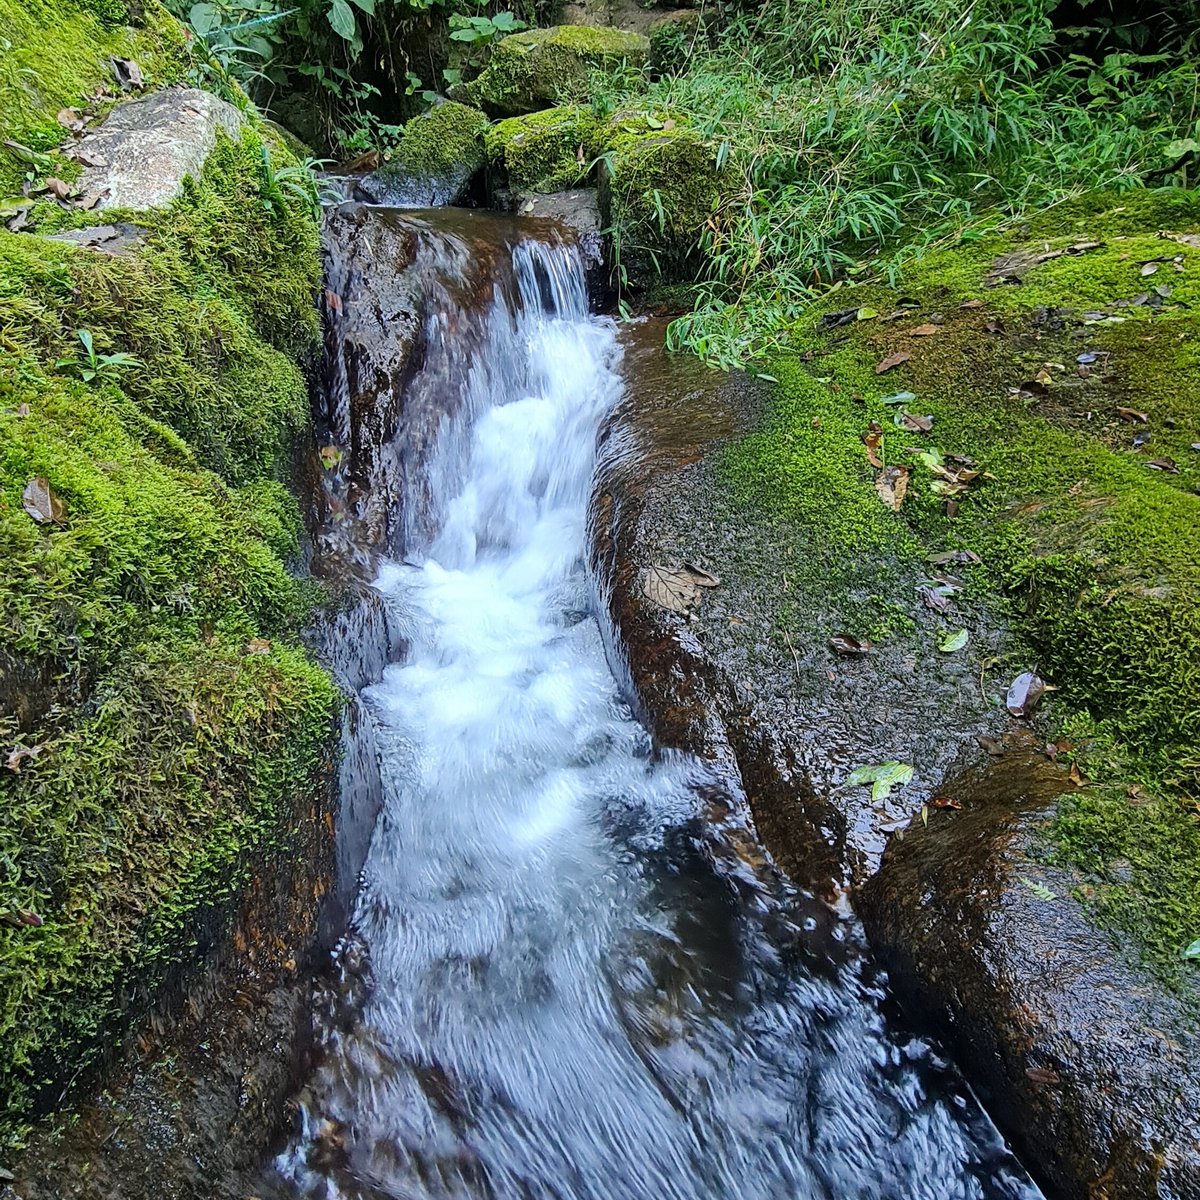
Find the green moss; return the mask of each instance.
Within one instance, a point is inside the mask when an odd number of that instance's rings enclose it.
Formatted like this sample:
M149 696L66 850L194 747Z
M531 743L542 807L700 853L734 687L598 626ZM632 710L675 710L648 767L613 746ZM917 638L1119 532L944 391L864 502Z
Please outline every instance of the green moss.
M392 163L407 176L434 181L461 175L468 178L485 164L484 137L489 127L488 118L476 108L448 101L411 120L405 127L404 136L392 157Z
M111 24L122 15L114 4L67 6L50 0L0 0L0 29L7 44L0 56L0 140L10 140L39 154L51 154L67 136L55 116L61 109L95 104L99 87L115 87L109 56L137 60L148 81L160 85L181 81L186 70L186 50L182 27L154 0L144 5L144 20L140 29ZM20 153L0 145L0 197L17 195L30 165ZM35 175L62 174L69 161L55 154L50 162L32 166Z
M508 36L493 46L488 64L478 78L465 87L470 101L496 116L511 116L533 112L560 104L587 100L591 70L598 68L610 68L625 63L634 68L644 67L650 51L647 38L616 29L579 26L561 26L532 30Z
M17 1137L30 1108L52 1103L95 1059L170 966L177 966L268 844L287 839L298 801L319 784L338 706L336 690L295 641L314 594L285 568L299 551L299 509L285 487L292 445L308 419L307 388L298 362L316 352L317 230L308 210L269 205L259 137L249 131L238 144L222 139L204 172L167 211L140 215L147 245L136 257L116 258L35 235L0 232L0 551L0 754L37 747L18 773L0 770L0 913L36 912L41 926L0 924L0 1145ZM88 383L74 366L80 327L92 332L98 352L132 352L142 363ZM22 491L40 475L67 507L61 525L39 525L23 510Z
M589 164L586 150L595 136L596 122L590 111L579 106L563 106L524 116L507 119L490 128L486 138L488 156L492 164L503 168L512 189L521 191L552 192L572 187L586 177Z
M599 134L595 145L605 147L601 199L608 224L614 228L615 250L627 283L636 288L646 286L655 276L682 282L695 277L702 263L700 249L704 233L721 199L723 178L716 165L716 149L692 130L677 125L673 118L621 113Z
M873 540L859 527L858 506L873 501L870 472L852 470L853 441L873 418L885 428L884 454L914 468L902 518L912 534L932 550L959 545L977 551L983 564L967 571L971 595L1006 612L1028 661L1060 689L1054 700L1059 720L1089 732L1084 767L1102 785L1062 807L1053 829L1061 855L1093 875L1098 918L1136 934L1152 960L1168 974L1178 972L1180 949L1200 934L1195 803L1200 793L1200 506L1197 454L1190 445L1200 440L1200 248L1158 236L1161 230L1190 235L1200 229L1200 203L1174 194L1092 199L1022 230L935 254L910 269L900 291L878 286L843 287L792 333L794 351L809 355L819 394L796 410L791 383L780 392L766 477L750 474L744 448L733 463L769 505L832 541L831 558L856 561ZM953 519L929 469L909 446L972 457L985 473L962 495ZM931 435L899 432L882 397L905 389L916 394L910 411L934 417ZM1069 251L1027 267L1022 284L986 285L1000 254ZM812 421L839 431L848 472L831 481ZM881 314L826 332L819 323L823 314L861 307ZM1160 307L1119 305L1161 281L1172 288ZM874 366L897 350L912 355L908 362L880 376ZM1179 475L1152 470L1147 460L1167 454L1178 460ZM1017 391L1041 372L1050 380L1043 395ZM1143 800L1130 805L1123 789L1132 780L1143 788ZM909 331L932 318L943 323L932 337ZM1145 276L1141 264L1163 255L1171 261ZM1148 425L1121 416L1122 407L1146 413ZM1143 450L1132 445L1138 431L1153 439ZM898 306L902 295L916 302L910 311ZM1109 860L1134 862L1123 872Z

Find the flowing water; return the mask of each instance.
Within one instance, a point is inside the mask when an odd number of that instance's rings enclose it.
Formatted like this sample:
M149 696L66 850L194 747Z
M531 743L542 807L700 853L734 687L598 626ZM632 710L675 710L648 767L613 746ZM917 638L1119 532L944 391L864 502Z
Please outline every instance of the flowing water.
M1038 1195L961 1082L928 1043L893 1027L855 920L791 889L763 859L728 868L706 815L716 783L689 759L655 756L610 672L583 548L599 428L622 394L620 346L613 321L589 315L578 255L550 235L500 238L492 286L475 304L471 338L448 290L425 313L425 364L442 388L413 383L443 414L425 425L421 476L403 481L405 515L377 581L407 641L406 657L365 693L382 767L382 802L350 932L339 947L312 1076L299 1098L302 1129L274 1164L276 1191L300 1197L475 1197L601 1200L684 1198L1032 1197ZM444 272L465 271L488 225L439 227L413 217Z

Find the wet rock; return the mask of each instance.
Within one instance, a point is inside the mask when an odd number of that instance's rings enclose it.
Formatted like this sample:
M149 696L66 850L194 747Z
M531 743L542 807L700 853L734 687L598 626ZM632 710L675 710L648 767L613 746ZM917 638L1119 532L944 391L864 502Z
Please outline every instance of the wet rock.
M411 120L405 127L404 137L389 161L359 182L357 190L361 198L373 203L399 207L436 207L460 203L467 197L472 181L486 163L484 136L489 124L483 112L450 100Z
M649 41L642 35L609 27L564 25L513 34L494 44L488 64L479 77L465 86L464 96L493 116L509 117L549 108L562 103L587 100L590 71L596 67L612 67L624 63L636 69L645 66L649 56Z
M199 175L220 131L236 137L243 123L242 115L230 103L199 89L184 88L161 91L117 106L95 130L84 135L78 149L86 152L89 160L105 164L85 167L77 184L81 195L99 197L95 208L145 209L164 206L178 196L185 177Z
M878 875L864 888L858 907L873 943L890 969L892 984L913 1015L927 1018L952 1045L989 1111L1051 1188L1071 1200L1179 1200L1200 1198L1200 1038L1194 1019L1090 921L1070 893L1079 881L1064 869L1044 864L1038 832L1064 785L1063 773L1032 749L1023 755L1011 753L965 773L951 788L962 810L931 813L927 826L917 821L891 842Z
M604 309L609 292L609 240L603 232L597 190L590 188L581 188L547 194L519 193L514 197L514 206L519 216L554 220L570 229L579 243L587 275L589 296L594 307Z

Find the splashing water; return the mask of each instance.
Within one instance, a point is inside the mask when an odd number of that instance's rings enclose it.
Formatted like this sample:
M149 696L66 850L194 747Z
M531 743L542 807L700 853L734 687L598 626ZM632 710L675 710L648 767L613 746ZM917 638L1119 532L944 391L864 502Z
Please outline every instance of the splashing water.
M302 1131L275 1163L275 1188L303 1198L518 1197L563 1200L853 1198L1024 1198L1038 1195L956 1075L927 1043L892 1030L883 1016L886 999L853 920L791 890L767 864L732 876L714 858L704 796L714 783L688 758L656 758L608 669L582 551L599 426L622 394L615 325L588 314L579 259L571 247L535 237L513 241L485 312L486 335L465 348L455 396L433 433L423 478L405 483L426 497L423 520L406 528L403 555L377 578L407 637L408 656L366 693L383 765L383 805L367 860L352 931L339 948L340 981L320 1016L319 1064L300 1097ZM426 318L445 353L454 354L453 321L444 309Z

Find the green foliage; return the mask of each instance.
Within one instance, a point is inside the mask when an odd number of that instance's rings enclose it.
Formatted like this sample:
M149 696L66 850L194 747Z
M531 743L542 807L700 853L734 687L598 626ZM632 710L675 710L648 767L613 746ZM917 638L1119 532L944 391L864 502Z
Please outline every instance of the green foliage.
M695 230L706 251L709 277L697 312L675 324L673 339L725 364L765 351L828 283L870 271L893 272L910 248L1011 215L1029 213L1095 187L1131 188L1163 180L1174 165L1165 153L1173 141L1195 135L1197 75L1195 59L1183 54L1165 63L1144 55L1112 54L1095 63L1071 52L1074 44L1053 29L1048 0L954 6L940 0L880 4L854 0L788 0L728 26L715 53L696 55L685 70L650 87L618 80L608 105L685 113L698 135L717 146L721 165L730 168L718 222Z
M306 381L296 363L318 348L314 296L319 274L316 225L307 201L270 190L260 136L248 131L240 143L221 138L204 172L167 211L139 215L147 246L136 255L118 258L29 234L0 231L0 550L0 755L11 764L0 777L0 1146L14 1140L33 1104L56 1104L63 1089L95 1062L168 970L186 962L267 846L285 844L319 780L333 736L337 689L299 646L295 633L312 608L313 590L285 569L299 552L299 509L285 487L294 439L309 419ZM40 526L22 509L22 489L41 476L66 508L61 523ZM274 176L295 163L277 146Z

